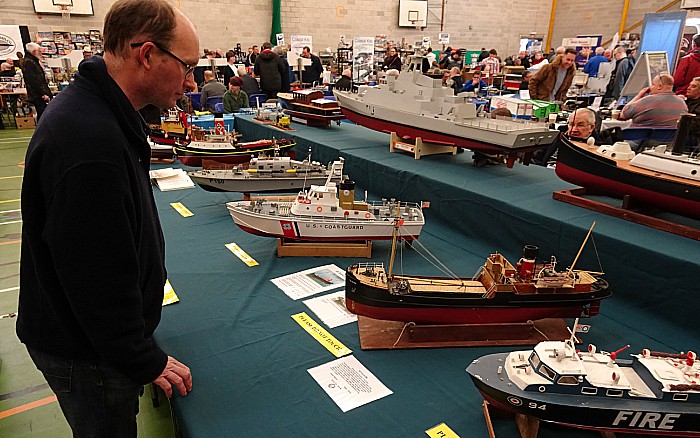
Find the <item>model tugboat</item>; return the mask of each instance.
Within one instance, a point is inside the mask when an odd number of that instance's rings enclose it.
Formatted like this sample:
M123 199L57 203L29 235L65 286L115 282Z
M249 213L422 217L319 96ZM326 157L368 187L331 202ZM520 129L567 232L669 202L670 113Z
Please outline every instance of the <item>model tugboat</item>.
M168 145L172 148L178 140L181 143L187 143L190 137L188 131L189 125L186 112L176 107L167 110L164 114L163 119L160 125L149 125L150 131L149 136L153 143L164 145Z
M600 273L573 270L577 257L566 272L558 272L556 258L552 257L548 263L537 263L538 247L526 244L521 260L514 266L501 254L491 254L474 278L411 276L393 274L393 248L388 270L380 263L360 263L349 267L346 273L346 307L353 313L375 319L430 324L466 324L519 323L546 318L593 316L598 314L601 300L611 296L612 292Z
M241 135L235 132L231 132L221 128L214 130L207 130L200 128L192 127L191 134L192 140L188 144L177 143L174 149L180 160L184 165L202 167L202 159L208 159L227 164L238 164L250 161L257 153L276 150L283 151L290 150L296 143L290 139L266 139L249 142L237 142Z
M308 190L300 192L293 202L274 202L263 199L227 203L228 209L235 223L245 231L263 236L305 241L328 241L332 242L376 240L392 240L395 218L401 221L402 239L412 240L418 237L424 224L424 216L420 205L386 200L379 202L355 201L354 181L345 180L338 184L332 181L334 175L338 174L343 165L343 158L333 163L330 173L323 186L312 185Z
M301 161L293 160L289 157L279 156L277 149L274 156L270 157L263 154L251 160L246 166L240 165L230 169L211 169L188 172L189 176L201 187L208 191L218 191L252 193L277 192L293 192L315 185L322 185L330 177L332 182L340 182L342 175L342 165L338 168L334 168L334 173L318 162L312 161L310 152L305 160Z
M509 168L518 156L522 155L525 162L529 162L529 154L535 150L546 147L557 140L560 132L548 129L546 123L539 123L480 117L475 104L468 102L467 97L453 95L453 90L442 86L441 80L424 76L419 69L403 73L397 78L388 75L387 83L374 86L361 85L356 93L334 90L335 96L344 115L350 120L358 124L377 131L392 132L405 139L415 139L419 137L425 142L461 147L489 154L507 155Z
M487 355L473 361L466 370L482 396L495 407L564 425L601 431L664 436L700 437L700 366L693 352L675 354L652 351L644 349L641 354L633 354L631 360L618 359L619 354L630 345L609 353L596 351L595 346L589 346L587 352L580 352L575 348L573 336L567 341L542 341L532 350Z
M311 89L303 89L294 91L290 93L278 93L278 97L284 101L288 107L284 112L290 116L295 121L318 127L329 126L333 120L339 124L341 120L345 118L336 100L325 99L323 92Z

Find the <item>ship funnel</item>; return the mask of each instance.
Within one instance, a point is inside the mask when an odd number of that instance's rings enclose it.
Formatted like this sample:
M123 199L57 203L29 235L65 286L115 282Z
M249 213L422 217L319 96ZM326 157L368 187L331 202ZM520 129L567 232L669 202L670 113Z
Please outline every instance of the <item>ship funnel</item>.
M525 245L523 249L523 255L518 264L518 270L519 274L522 279L528 279L532 278L535 266L536 259L538 255L539 251L538 247L534 245Z
M339 191L339 203L341 208L347 210L353 209L354 200L355 182L351 180L347 179L339 183L338 187Z

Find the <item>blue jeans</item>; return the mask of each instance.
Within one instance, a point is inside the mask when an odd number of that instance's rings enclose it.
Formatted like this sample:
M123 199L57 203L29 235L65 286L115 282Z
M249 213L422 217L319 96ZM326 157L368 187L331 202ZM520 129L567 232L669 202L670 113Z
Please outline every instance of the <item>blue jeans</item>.
M52 390L56 395L61 408L71 428L75 438L94 437L137 437L136 415L138 411L138 399L142 386L136 383L116 369L98 361L88 361L69 359L43 352L27 347L30 355L37 367L43 374Z

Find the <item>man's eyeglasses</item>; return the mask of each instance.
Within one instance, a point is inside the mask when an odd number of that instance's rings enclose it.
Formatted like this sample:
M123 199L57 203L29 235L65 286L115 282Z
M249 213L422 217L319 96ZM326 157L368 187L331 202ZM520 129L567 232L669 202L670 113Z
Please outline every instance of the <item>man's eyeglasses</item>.
M194 72L196 65L194 66L189 65L177 56L168 50L160 44L154 41L150 42L160 50L168 55L177 61L186 68L185 74L185 78ZM132 43L129 45L133 48L140 47L148 42L139 42L137 43Z
M579 121L581 122L572 123L568 123L569 128L570 127L574 127L574 126L579 129L587 128L590 124L584 121Z

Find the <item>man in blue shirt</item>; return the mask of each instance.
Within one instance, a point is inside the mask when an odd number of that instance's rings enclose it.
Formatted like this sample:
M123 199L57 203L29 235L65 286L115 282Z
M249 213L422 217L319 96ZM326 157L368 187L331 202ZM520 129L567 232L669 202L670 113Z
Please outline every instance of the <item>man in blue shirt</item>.
M486 89L488 85L481 77L481 72L475 72L471 81L467 81L460 91L461 92L479 92Z
M606 62L610 62L612 57L612 53L610 49L605 50L602 46L597 48L596 49L596 55L589 59L589 60L585 65L583 71L589 75L589 77L597 77L599 69L600 64Z

